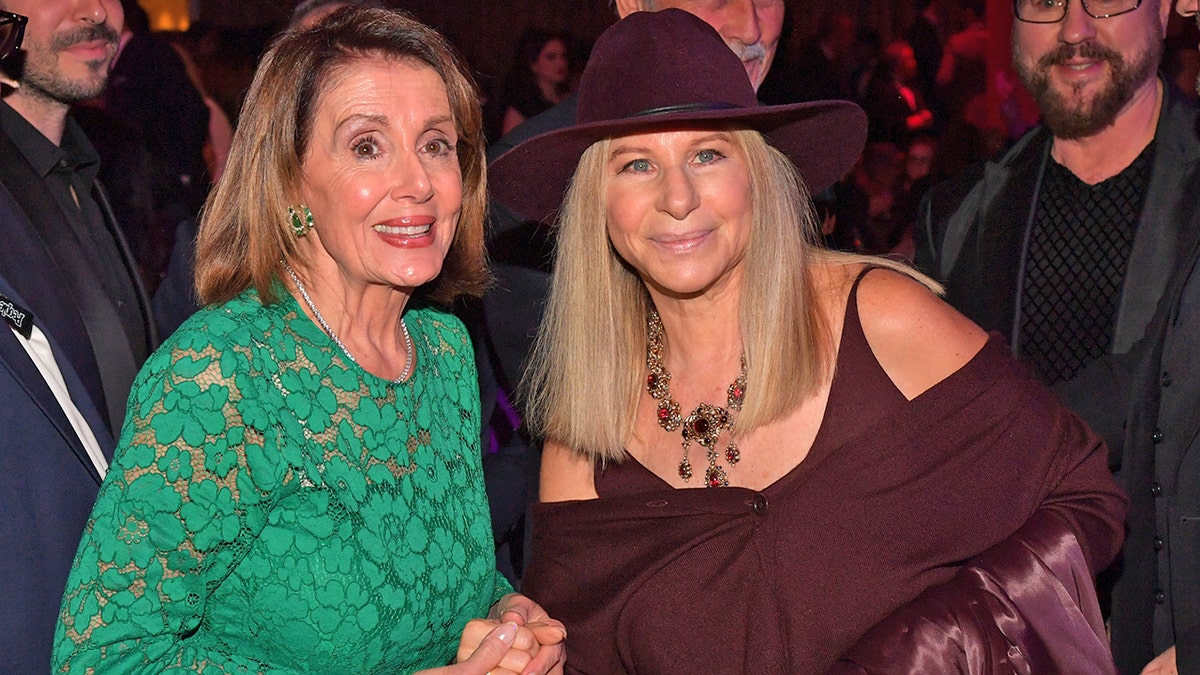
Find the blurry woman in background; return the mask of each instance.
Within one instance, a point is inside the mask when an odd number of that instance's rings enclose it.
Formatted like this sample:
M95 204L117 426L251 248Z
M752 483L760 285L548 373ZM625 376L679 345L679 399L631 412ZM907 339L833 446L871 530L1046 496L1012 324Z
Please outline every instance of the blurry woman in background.
M128 420L68 581L54 655L55 669L79 673L102 664L106 672L193 670L224 672L410 672L463 660L445 673L547 672L560 667L563 629L496 574L481 471L479 403L471 344L461 323L441 307L483 287L484 148L474 88L441 36L399 12L348 7L305 32L286 32L265 55L247 99L226 171L205 208L197 249L196 286L207 307L187 321L147 363L133 389Z
M568 93L569 64L566 39L563 35L537 30L528 30L521 36L518 46L516 60L506 79L502 96L505 107L501 134L506 134L525 120L546 110L560 102Z

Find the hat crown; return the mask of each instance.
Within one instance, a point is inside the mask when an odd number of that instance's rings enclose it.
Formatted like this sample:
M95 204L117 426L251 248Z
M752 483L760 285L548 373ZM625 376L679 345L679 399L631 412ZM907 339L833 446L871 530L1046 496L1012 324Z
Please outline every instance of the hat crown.
M666 9L656 12L637 12L618 22L598 39L580 83L576 123L586 123L692 110L757 107L756 95L742 63L711 26L689 12L677 9Z
M489 165L489 190L500 203L529 218L550 224L582 154L596 141L650 130L732 125L757 131L790 158L812 191L819 192L838 180L854 165L866 139L866 115L850 101L815 101L772 106L760 105L742 62L709 24L689 13L674 8L653 12L636 12L615 23L597 40L576 97L575 125L562 126L552 112L535 119L535 127L549 122L554 126L517 144Z

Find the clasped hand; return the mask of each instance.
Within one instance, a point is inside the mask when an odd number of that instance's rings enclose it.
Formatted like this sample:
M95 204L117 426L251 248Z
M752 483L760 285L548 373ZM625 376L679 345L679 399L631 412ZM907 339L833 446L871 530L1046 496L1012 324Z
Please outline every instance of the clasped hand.
M562 675L565 659L565 646L566 630L562 623L549 617L545 610L527 597L515 593L504 596L493 606L487 618L470 620L464 628L460 641L456 663L450 666L422 671L418 675Z

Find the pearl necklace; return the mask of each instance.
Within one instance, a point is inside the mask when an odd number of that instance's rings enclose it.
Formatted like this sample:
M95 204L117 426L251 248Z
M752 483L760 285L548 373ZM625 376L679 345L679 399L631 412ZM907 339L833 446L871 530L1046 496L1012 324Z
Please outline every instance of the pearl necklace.
M331 328L312 300L303 284L290 266L285 263L285 269L289 276L296 286L307 307L311 310L324 332L331 338L349 360L357 365L357 361L337 335ZM413 342L405 323L401 317L399 324L405 341L406 363L404 370L393 382L400 383L406 380L410 375L415 359Z
M746 388L746 364L744 355L741 360L741 371L738 377L727 389L727 407L720 407L702 402L685 418L681 416L681 406L671 397L670 386L671 375L663 362L664 347L663 343L664 329L656 309L650 308L647 315L647 364L649 372L646 381L647 392L658 402L657 421L664 430L671 432L681 428L683 454L677 472L686 484L694 474L689 458L689 448L693 440L705 448L708 464L704 479L707 487L728 487L728 474L717 462L719 455L715 446L722 432L728 430L731 436L725 448L724 459L731 468L740 461L740 451L732 437L735 412L741 410Z

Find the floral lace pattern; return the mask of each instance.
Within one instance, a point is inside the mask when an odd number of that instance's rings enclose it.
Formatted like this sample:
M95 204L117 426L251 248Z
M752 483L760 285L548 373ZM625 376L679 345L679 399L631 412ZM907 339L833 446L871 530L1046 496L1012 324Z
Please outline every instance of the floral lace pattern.
M346 358L286 293L281 303L264 307L251 290L223 306L203 310L187 322L149 360L136 380L116 457L93 510L69 578L55 640L54 667L59 672L124 672L404 672L450 662L464 622L485 612L508 587L496 571L479 455L479 408L472 350L465 330L456 318L431 308L413 309L404 315L418 352L416 370L407 382L396 384L373 376Z

